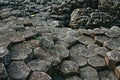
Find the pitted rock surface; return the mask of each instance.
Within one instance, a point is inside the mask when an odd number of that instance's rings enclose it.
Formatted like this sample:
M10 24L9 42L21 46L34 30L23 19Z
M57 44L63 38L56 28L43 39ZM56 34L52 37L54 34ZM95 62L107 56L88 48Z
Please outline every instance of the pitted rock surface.
M120 80L120 19L120 0L0 0L0 80Z

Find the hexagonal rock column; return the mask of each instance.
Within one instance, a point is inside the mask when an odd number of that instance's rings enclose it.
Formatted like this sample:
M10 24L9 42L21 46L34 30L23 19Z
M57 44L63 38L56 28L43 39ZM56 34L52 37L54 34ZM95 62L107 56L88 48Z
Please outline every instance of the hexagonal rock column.
M72 61L64 61L61 66L60 70L63 74L64 75L77 73L79 72L79 68L78 64Z
M30 70L34 71L47 72L50 68L51 67L51 63L47 61L43 60L38 60L40 59L36 60L32 60L32 61L28 63L28 66L32 69Z
M120 51L118 50L113 50L111 51L106 53L105 58L107 64L109 68L114 70L115 66L119 61L120 63Z
M97 56L95 56L88 59L89 66L90 65L97 69L100 69L105 67L106 63L104 59L104 58Z
M8 76L8 75L5 68L4 64L0 62L0 80L3 80L7 78Z
M39 72L35 71L36 72L33 72L29 79L30 80L52 80L52 79L47 73L43 72Z
M19 43L15 45L12 47L11 46L10 53L10 58L13 60L21 60L28 61L32 59L33 58L33 54L32 49L31 49L29 44L25 42L21 42L23 43Z
M93 78L99 77L98 76L98 75L97 71L93 68L89 66L86 66L80 69L80 76L85 79L90 78L88 79Z
M82 78L80 78L77 76L73 76L65 79L66 80L82 80Z
M11 79L20 80L26 80L26 79L28 76L31 70L30 69L24 62L20 61L12 61L8 67L7 72L8 70L8 74Z

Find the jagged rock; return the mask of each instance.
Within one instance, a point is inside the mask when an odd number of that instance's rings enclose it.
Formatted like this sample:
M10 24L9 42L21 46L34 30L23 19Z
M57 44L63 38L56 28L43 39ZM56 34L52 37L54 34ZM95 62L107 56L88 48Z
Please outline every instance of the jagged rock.
M8 75L5 67L3 63L0 62L0 79L2 80L7 79Z
M9 77L12 79L16 79L17 80L21 79L22 80L26 80L30 72L30 69L24 62L20 61L12 61L9 65L7 70L8 72Z
M100 69L105 67L106 66L106 62L105 62L104 58L102 58L98 56L95 56L88 59L89 66L90 65L96 68L96 69Z
M110 51L106 48L104 47L97 47L99 48L95 48L94 53L100 55L101 57L105 57L105 54Z
M30 80L52 80L52 79L48 74L43 72L39 72L35 71L36 72L33 72L29 79Z
M119 37L117 38L113 38L108 40L104 42L104 46L112 50L113 49L117 49L120 45L120 41L119 43L120 39Z
M15 45L11 47L10 52L10 58L13 60L21 60L28 61L32 59L33 58L33 54L32 49L31 49L29 44L26 43L28 42L21 42L23 43L18 43Z
M94 43L94 41L91 37L85 36L80 36L78 39L79 43L80 41L81 43L86 45Z
M119 62L120 62L120 51L116 50L112 50L112 51L107 52L105 56L105 59L107 64L110 69L114 69L116 64Z
M28 66L32 69L30 70L34 71L47 72L51 66L51 63L47 61L43 60L38 60L40 59L36 60L33 60L28 63Z
M80 69L80 74L82 78L91 78L98 77L98 75L97 71L93 68L89 66L86 66Z
M71 77L64 79L66 80L83 80L77 76L73 76Z
M69 74L78 73L79 72L79 68L78 64L72 61L64 61L61 66L60 71L65 75Z

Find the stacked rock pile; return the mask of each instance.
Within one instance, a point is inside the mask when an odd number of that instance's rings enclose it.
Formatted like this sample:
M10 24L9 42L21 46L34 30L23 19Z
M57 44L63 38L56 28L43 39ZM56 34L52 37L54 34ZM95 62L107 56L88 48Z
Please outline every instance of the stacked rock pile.
M0 0L0 80L120 80L120 23L120 0Z

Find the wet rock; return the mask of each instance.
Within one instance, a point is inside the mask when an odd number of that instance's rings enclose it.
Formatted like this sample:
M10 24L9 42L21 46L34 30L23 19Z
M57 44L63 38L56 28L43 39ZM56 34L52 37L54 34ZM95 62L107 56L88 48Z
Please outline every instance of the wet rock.
M64 79L66 80L83 80L77 76L73 76L71 77Z
M33 60L28 63L28 66L32 69L30 70L34 71L47 72L50 68L51 67L51 63L47 61L43 60L38 60L40 59L36 60Z
M116 64L119 62L120 62L120 51L116 50L112 50L112 51L106 53L105 58L107 64L110 69L114 69Z
M105 58L98 57L100 56L94 56L96 57L92 57L88 59L88 62L89 64L97 69L100 69L105 67L106 63L104 59Z
M8 55L8 50L3 47L0 47L0 58L4 57L7 53Z
M3 63L0 62L0 79L2 80L7 78L8 76L6 69Z
M33 57L33 53L31 47L30 49L30 45L25 42L21 42L23 43L19 43L11 47L10 52L10 56L12 60L21 60L28 61L32 59Z
M105 57L105 54L110 51L106 48L104 47L97 47L99 48L95 48L94 53L95 53L101 56L101 57Z
M34 49L34 58L38 58L42 60L46 60L50 55L51 54L48 54L45 50L40 47L38 47Z
M91 37L85 36L80 36L78 39L79 43L80 41L81 43L86 45L94 43L94 41Z
M8 70L8 74L10 78L18 80L18 79L25 80L26 80L26 79L28 76L30 72L30 69L29 68L24 62L20 61L12 61L8 67L7 72Z
M72 61L64 61L61 66L60 70L63 74L67 75L68 74L78 73L79 72L79 68L78 64Z
M29 79L30 80L52 80L52 79L48 74L43 72L39 72L35 71L36 72L33 72Z
M82 78L89 78L98 77L98 75L97 71L93 68L89 66L86 66L80 69L80 74Z
M69 51L66 47L62 46L55 46L55 49L59 52L61 57L64 58L70 57L69 56Z
M107 47L107 48L112 50L113 49L117 49L120 45L119 40L120 42L120 38L119 37L117 38L113 38L108 40L104 42L104 46Z

